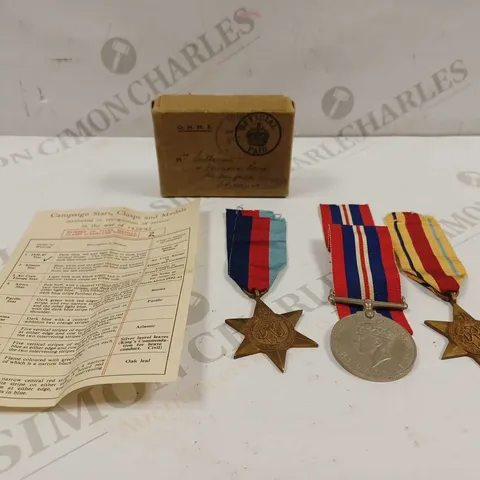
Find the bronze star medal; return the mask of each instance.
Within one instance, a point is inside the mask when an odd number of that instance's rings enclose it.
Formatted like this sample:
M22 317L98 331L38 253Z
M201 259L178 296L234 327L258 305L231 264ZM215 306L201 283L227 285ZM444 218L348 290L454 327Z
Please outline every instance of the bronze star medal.
M246 295L255 300L255 308L252 318L237 318L224 320L228 325L243 335L244 339L234 355L235 359L261 353L267 355L281 372L285 371L286 353L289 348L319 347L317 343L296 331L295 327L304 311L300 310L282 314L275 313L260 299L270 288L281 270L287 265L286 236L286 219L272 211L260 210L226 209L228 275ZM264 114L255 114L258 122Z
M449 343L442 355L442 359L458 358L468 356L480 364L480 322L476 320L457 304L457 299L462 282L467 276L466 269L456 254L440 224L434 217L427 215L422 215L412 212L394 212L386 216L386 222L391 234L397 261L404 272L412 279L435 294L438 298L451 304L453 308L453 322L427 320L425 324L448 339Z
M284 372L285 368L286 354L287 350L291 348L313 348L318 347L317 343L295 330L295 327L303 312L302 310L297 310L282 314L278 314L274 312L257 296L253 317L249 318L243 318L227 319L225 322L245 337L234 355L235 359L259 353L263 353L268 356L280 371Z
M448 339L449 342L442 356L442 359L448 359L468 356L480 364L480 321L476 320L464 310L453 300L452 302L453 310L453 322L439 321L425 321L425 324Z

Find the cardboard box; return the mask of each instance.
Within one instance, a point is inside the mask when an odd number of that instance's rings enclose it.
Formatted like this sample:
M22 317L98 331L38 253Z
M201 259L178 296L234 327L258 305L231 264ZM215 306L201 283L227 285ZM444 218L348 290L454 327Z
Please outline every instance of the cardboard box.
M226 96L204 95L162 95L152 103L152 113L160 179L161 193L164 197L283 197L288 196L290 176L295 108L293 103L288 97L277 95L242 95Z

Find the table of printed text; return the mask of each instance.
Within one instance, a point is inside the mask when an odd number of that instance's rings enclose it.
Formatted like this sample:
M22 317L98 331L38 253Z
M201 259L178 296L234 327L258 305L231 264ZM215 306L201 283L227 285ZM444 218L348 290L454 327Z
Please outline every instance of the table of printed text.
M184 229L173 233L153 234L142 233L136 239L116 236L30 240L23 252L0 287L0 397L38 394L37 398L57 397L64 388L88 378L135 374L164 374L166 367L187 260L190 230Z

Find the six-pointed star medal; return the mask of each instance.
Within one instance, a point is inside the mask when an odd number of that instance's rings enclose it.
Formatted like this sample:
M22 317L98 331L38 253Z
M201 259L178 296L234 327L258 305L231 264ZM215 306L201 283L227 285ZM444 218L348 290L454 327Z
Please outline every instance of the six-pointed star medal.
M480 364L480 321L476 320L468 313L455 303L453 306L453 322L433 321L425 321L425 324L447 338L449 342L442 356L442 359L458 358L468 356Z
M282 314L276 314L261 300L257 298L253 317L249 318L245 318L227 319L225 322L245 337L235 354L233 358L239 358L259 353L264 353L270 358L280 371L284 372L285 366L286 353L289 348L313 348L318 347L317 343L305 336L295 330L295 326L303 313L302 309Z

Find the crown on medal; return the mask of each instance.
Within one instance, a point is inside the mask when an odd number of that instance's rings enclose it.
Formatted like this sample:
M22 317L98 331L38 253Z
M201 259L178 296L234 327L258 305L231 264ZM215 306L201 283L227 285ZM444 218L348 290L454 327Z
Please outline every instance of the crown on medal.
M255 146L262 147L266 145L270 136L267 130L262 127L260 123L257 123L257 126L249 130L246 135L247 140L250 145Z
M380 337L386 339L391 340L395 339L396 335L387 327L383 327L377 324L369 323L360 324L357 328L357 334L368 334L373 336Z

